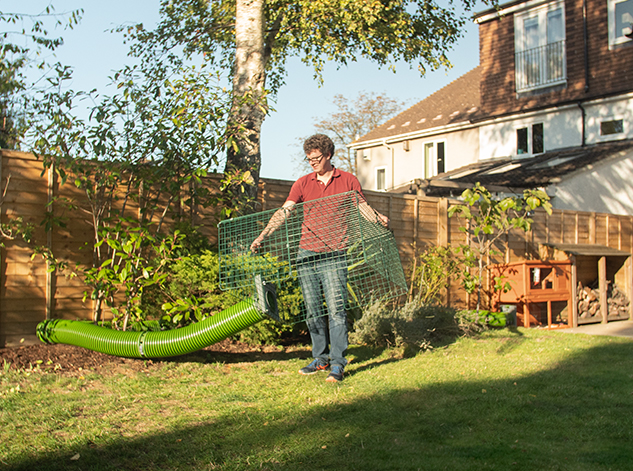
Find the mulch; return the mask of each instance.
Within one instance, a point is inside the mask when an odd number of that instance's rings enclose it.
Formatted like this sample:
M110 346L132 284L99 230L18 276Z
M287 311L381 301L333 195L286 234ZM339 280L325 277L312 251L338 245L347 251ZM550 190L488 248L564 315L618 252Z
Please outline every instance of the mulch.
M7 363L11 369L26 369L35 368L64 375L73 375L82 374L86 371L93 371L103 373L116 370L120 367L134 371L144 372L160 366L166 363L183 362L210 363L220 362L229 363L259 361L263 360L286 359L294 357L308 358L310 352L304 347L254 346L230 339L226 339L201 350L185 355L163 359L138 359L117 357L70 345L58 344L49 345L41 344L0 348L0 368Z

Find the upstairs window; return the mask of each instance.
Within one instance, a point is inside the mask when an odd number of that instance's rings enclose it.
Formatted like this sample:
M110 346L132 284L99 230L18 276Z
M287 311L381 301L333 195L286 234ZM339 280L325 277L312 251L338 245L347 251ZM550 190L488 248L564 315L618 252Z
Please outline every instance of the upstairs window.
M563 2L555 2L537 8L515 14L515 76L517 92L524 92L553 86L566 83L566 66L565 25L564 6Z
M633 41L633 0L607 0L608 9L609 47L611 48L617 45Z
M376 168L376 190L379 191L385 191L386 189L386 170L383 166L382 168Z
M424 144L424 178L427 179L438 175L445 172L445 142L432 142Z

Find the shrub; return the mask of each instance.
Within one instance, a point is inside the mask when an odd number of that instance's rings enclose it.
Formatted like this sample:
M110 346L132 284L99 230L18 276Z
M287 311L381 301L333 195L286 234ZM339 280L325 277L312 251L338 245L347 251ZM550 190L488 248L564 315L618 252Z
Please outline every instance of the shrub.
M381 302L377 302L367 308L360 319L354 324L354 330L350 336L351 342L380 347L391 347L400 348L411 352L430 349L435 345L447 342L459 337L479 332L484 328L473 316L466 315L470 311L458 311L452 308L434 305L426 305L420 306L415 303L408 303L401 307L389 308Z
M240 296L247 296L238 290L222 291L219 285L219 257L216 251L203 250L199 253L183 257L172 265L172 271L167 288L168 301L163 303L163 323L172 327L177 327L200 321L222 310L227 309L241 300ZM281 324L271 319L264 320L236 334L235 338L249 344L278 344L284 334L295 331L293 326ZM290 283L280 282L277 286L278 297L284 298L284 308L288 311L295 311L301 308L298 305L300 296L294 292Z
M445 247L439 246L432 246L419 256L419 264L412 274L411 286L418 291L411 300L418 305L436 304L441 302L443 297L442 292L447 289L450 281L461 283L468 291L472 281L467 268L474 266L474 260L472 252L465 246L454 248L450 246Z
M218 275L219 269L217 253L209 250L204 250L197 254L189 255L181 258L172 265L170 278L167 286L166 295L169 300L162 305L164 312L163 321L174 326L181 326L196 321L200 321L213 314L229 307L236 302L229 292L221 291L219 287Z

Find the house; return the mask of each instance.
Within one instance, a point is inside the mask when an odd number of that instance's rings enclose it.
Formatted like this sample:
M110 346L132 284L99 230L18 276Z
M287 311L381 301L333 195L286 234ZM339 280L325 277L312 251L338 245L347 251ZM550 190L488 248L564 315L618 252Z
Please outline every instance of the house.
M520 0L478 13L474 18L479 26L480 48L480 65L350 145L356 153L359 180L365 188L382 191L409 192L438 196L457 195L478 181L497 192L519 192L526 188L542 187L546 189L555 208L633 215L633 40L633 0Z

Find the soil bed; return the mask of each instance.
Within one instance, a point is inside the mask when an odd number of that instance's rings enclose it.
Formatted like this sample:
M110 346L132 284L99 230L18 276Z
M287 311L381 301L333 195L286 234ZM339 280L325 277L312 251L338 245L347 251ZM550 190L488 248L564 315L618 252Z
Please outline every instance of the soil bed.
M139 359L123 358L109 355L74 346L60 344L48 345L44 344L15 347L0 348L0 368L6 363L12 368L21 369L38 368L42 370L72 375L79 374L87 370L99 372L106 372L123 366L127 369L146 372L147 370L167 362L186 362L209 363L222 362L229 363L249 361L281 359L287 359L294 356L308 358L309 350L305 347L254 346L229 339L225 340L190 354L162 359Z

